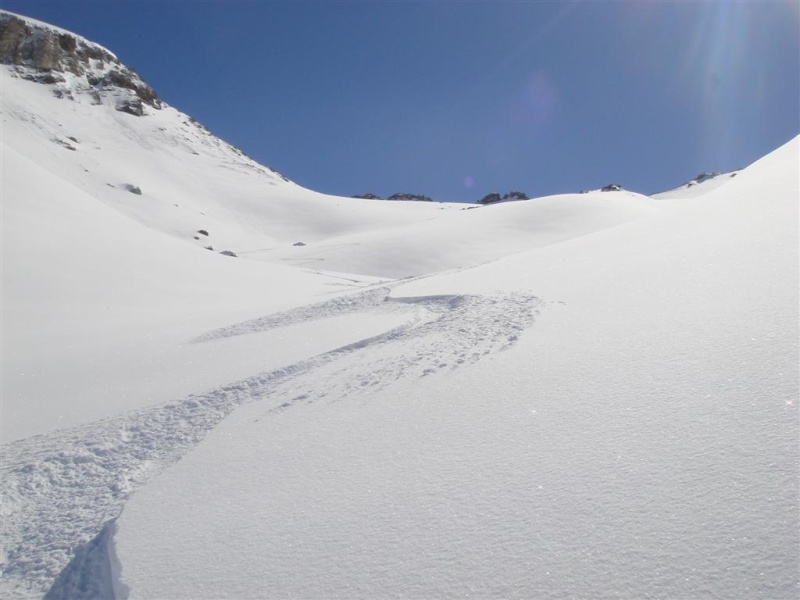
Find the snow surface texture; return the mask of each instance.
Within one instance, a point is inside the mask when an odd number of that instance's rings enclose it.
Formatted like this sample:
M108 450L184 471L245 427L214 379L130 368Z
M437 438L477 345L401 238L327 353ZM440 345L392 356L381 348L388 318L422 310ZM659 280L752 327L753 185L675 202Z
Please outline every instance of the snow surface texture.
M327 389L342 378L324 369L302 393L317 402L273 410L278 399L246 405L221 424L191 453L136 494L124 508L115 542L122 566L117 579L130 587L131 599L157 595L310 597L795 598L798 588L798 276L797 253L798 139L746 170L715 194L651 218L512 257L485 266L417 280L395 288L393 296L438 296L533 290L551 300L530 330L508 351L458 372L440 372L421 379L400 378L379 390ZM355 375L361 367L352 355L339 362Z
M405 324L289 366L251 377L203 395L88 425L13 442L4 448L2 478L5 512L2 526L5 562L4 573L11 587L34 592L50 583L69 562L75 548L94 547L96 532L105 540L110 525L131 493L163 468L179 459L238 405L267 398L292 398L275 405L273 410L283 410L298 402L308 403L329 393L345 397L364 387L376 390L402 377L421 376L475 362L494 351L504 350L515 343L523 329L532 323L538 299L525 296L494 297L456 296L392 299L387 288L378 288L358 295L252 321L206 335L198 343L232 335L238 335L355 312L374 310L394 312L420 308L419 315ZM51 593L57 597L104 597L110 587L86 578L83 554L79 552L78 566L63 573ZM369 351L355 372L351 367L335 369L323 388L303 383L303 377L350 353Z
M629 191L558 196L465 210L463 205L383 202L329 197L302 188L254 162L167 104L140 117L117 111L115 94L33 83L6 66L0 68L2 130L2 462L0 466L0 594L5 598L228 598L279 597L796 598L798 591L798 195L798 138L733 176L721 176L650 198Z

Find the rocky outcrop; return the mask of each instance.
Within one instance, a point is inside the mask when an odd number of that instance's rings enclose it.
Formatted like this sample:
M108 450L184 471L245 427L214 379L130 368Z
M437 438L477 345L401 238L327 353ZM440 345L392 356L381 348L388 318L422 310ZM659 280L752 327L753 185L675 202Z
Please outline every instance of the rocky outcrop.
M114 96L116 109L138 116L145 114L145 105L160 110L161 101L155 91L142 81L135 71L121 64L113 54L100 46L66 32L24 19L7 12L0 12L0 64L13 65L20 77L41 83L55 86L54 93L59 97L72 97L73 91L87 91L98 100L102 92L109 92ZM67 87L65 74L71 74L73 80Z
M397 193L385 198L385 200L397 201L419 201L432 202L431 198L423 195L404 193ZM370 193L355 195L351 196L354 198L367 199L384 200L381 196Z
M387 200L415 201L421 201L430 202L433 200L431 198L423 195L406 193L397 193L388 197Z
M528 200L529 198L526 193L519 191L511 191L503 195L502 199L505 201Z
M501 202L510 201L527 200L530 198L524 192L518 191L510 191L501 196L498 192L488 194L478 201L479 204L491 204Z
M52 72L70 72L76 75L83 75L90 71L91 60L101 63L118 63L117 58L101 47L84 43L79 44L77 38L67 33L60 33L55 30L36 25L8 13L0 13L0 63L30 67L39 71Z
M703 172L696 176L693 181L689 183L689 185L702 183L703 182L714 178L722 174L719 172Z
M622 185L614 183L613 183L602 187L600 191L602 192L623 191L624 189Z
M142 191L140 187L129 183L123 184L123 188L129 192L136 195L142 195Z

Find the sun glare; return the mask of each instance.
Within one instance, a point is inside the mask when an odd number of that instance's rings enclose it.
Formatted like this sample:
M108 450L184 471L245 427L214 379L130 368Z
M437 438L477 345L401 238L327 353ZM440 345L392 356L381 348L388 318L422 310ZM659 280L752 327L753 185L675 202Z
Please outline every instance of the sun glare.
M703 153L712 160L726 163L738 136L745 135L750 128L758 126L759 116L769 109L766 82L770 76L780 75L769 70L775 68L767 57L772 50L769 30L774 21L774 10L783 9L796 21L800 2L763 3L769 6L746 2L712 2L692 5L697 14L690 41L683 58L681 79L685 89L693 89L699 97L703 120Z

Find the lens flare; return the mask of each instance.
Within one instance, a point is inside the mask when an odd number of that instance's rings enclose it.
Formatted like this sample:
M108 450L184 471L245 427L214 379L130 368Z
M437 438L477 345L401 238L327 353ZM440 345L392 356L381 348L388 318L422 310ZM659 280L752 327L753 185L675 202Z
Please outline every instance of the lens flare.
M546 122L558 104L558 93L556 85L545 73L540 71L535 73L523 88L519 97L515 99L512 109L512 117L516 125L527 126L539 126Z
M773 70L775 61L768 58L774 51L770 44L769 32L774 25L775 12L770 13L756 3L740 2L711 2L699 6L691 38L683 58L681 83L685 90L697 90L703 130L702 152L705 158L720 166L726 166L737 152L737 145L752 135L769 109L770 101L766 89L766 82L777 75ZM777 4L772 8L787 7L787 16L797 17L797 3Z

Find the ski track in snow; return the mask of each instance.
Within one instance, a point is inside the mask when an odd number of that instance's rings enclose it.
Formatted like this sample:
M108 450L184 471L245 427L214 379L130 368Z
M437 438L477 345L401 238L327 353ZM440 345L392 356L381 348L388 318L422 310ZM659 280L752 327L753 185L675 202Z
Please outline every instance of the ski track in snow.
M196 338L197 344L355 312L410 312L416 316L401 326L277 370L265 372L199 395L112 418L9 443L2 448L0 525L2 573L0 584L4 597L105 598L112 594L112 582L96 580L110 577L109 554L106 542L127 498L148 480L187 453L240 404L272 398L275 404L268 412L288 409L294 402L333 401L355 394L369 394L403 377L422 377L468 364L513 345L524 329L532 324L542 304L538 298L526 293L492 296L463 295L393 298L389 295L395 284L233 325ZM367 348L371 349L358 362L337 360ZM312 376L325 366L325 377Z

